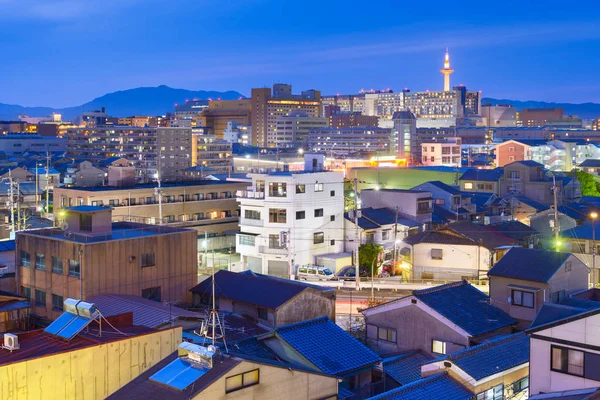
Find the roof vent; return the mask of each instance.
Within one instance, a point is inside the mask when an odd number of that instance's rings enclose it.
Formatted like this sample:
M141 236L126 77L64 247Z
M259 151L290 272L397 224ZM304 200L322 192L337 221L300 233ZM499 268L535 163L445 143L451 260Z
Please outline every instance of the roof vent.
M417 304L417 299L413 299L415 298L411 299L411 303L413 304Z
M2 348L5 349L9 350L12 352L13 350L17 350L21 347L18 341L18 337L16 335L8 333L5 333L4 335Z
M444 367L447 368L451 368L452 364L452 363L447 361L445 362L444 363Z

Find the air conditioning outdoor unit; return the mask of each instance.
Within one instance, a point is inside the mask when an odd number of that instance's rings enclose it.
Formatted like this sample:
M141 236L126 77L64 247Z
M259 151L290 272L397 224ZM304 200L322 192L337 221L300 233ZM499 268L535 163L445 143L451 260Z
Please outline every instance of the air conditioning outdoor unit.
M4 336L3 344L2 348L9 350L12 352L14 350L18 350L20 347L17 336L13 334L7 333L5 333Z

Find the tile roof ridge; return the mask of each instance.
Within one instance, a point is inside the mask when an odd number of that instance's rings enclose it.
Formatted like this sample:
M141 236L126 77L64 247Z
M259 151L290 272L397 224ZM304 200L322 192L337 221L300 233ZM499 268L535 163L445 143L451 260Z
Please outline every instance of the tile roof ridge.
M524 336L529 336L523 331L489 340L476 346L471 347L460 350L452 354L448 355L447 359L451 361L455 361L465 357L466 356L479 353L480 352L504 343L513 341L518 339Z
M330 319L326 316L322 316L317 318L309 320L302 321L281 326L275 329L275 332L280 332L284 330L294 329L301 326L315 324L325 322L326 322Z
M416 296L434 293L437 292L466 285L470 285L467 280L462 280L460 281L452 282L430 288L423 289L413 290L412 295Z

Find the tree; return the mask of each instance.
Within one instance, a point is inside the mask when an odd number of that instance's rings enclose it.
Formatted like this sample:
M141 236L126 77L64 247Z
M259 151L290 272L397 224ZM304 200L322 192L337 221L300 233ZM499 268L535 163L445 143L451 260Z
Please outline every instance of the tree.
M376 275L376 272L378 267L377 260L377 256L384 251L383 246L372 243L367 244L359 246L359 264L361 268L366 268L368 271L370 276Z
M579 170L577 170L576 173L577 178L581 184L581 188L582 196L593 196L600 197L600 193L599 189L600 183L595 176L589 173Z

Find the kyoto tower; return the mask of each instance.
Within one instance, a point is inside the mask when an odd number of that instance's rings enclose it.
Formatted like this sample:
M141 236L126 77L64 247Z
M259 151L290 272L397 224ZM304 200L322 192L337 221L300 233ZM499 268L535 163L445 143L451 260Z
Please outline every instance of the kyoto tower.
M450 68L449 55L448 49L446 49L445 57L444 68L439 71L444 75L444 91L450 91L450 76L454 71L454 69Z

